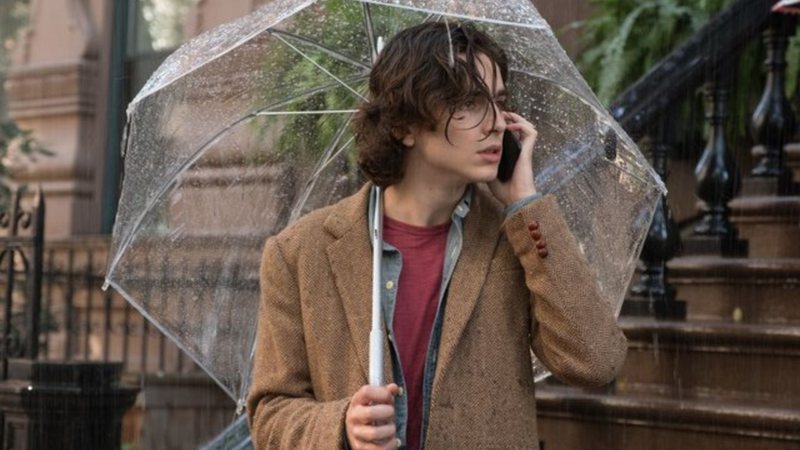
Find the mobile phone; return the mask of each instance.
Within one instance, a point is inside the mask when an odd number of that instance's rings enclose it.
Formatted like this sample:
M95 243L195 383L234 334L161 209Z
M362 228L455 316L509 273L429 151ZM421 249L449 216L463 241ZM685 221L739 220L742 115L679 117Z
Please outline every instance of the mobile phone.
M498 168L498 179L502 182L506 182L510 180L512 176L521 151L520 144L515 135L510 130L505 130L503 138L503 144L501 159Z

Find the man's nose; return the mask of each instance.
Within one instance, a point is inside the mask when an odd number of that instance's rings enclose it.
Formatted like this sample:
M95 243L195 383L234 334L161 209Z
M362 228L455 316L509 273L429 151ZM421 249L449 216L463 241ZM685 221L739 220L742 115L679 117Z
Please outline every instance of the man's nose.
M503 110L500 106L493 102L492 105L493 113L490 117L490 121L493 117L492 131L496 131L500 133L504 133L506 126L506 121Z

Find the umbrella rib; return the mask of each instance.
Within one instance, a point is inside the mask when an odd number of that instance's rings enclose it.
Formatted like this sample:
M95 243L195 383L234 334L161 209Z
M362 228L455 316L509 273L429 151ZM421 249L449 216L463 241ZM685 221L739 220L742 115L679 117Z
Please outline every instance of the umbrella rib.
M150 79L145 85L136 95L130 104L135 104L141 99L161 90L187 75L196 71L214 61L218 60L254 37L264 31L261 27L244 36L234 44L229 46L225 51L220 52L201 64L184 73L177 77L169 78L157 86L148 87L150 83ZM305 0L288 12L275 19L265 26L267 30L276 24L284 20L293 16L310 5L316 2L316 0ZM178 55L185 56L180 53L181 49L190 43L185 43L171 55L167 59L162 65L166 64L171 59ZM211 31L208 33L212 34L215 32ZM161 72L158 69L156 73Z
M201 157L204 150L215 142L230 129L243 122L258 115L258 113L267 111L271 108L279 107L339 85L339 83L332 83L325 86L306 90L298 95L282 99L263 108L255 112L246 115L226 126L200 146L185 163L176 168L169 177L169 181L163 184L147 204L143 211L137 218L129 233L119 247L121 249L128 246L147 215L161 196L166 192L179 174L183 172ZM122 256L123 252L119 252L109 266L108 273L110 274L115 268ZM349 80L354 81L365 78L360 75Z
M318 179L318 176L343 150L347 148L354 138L352 136L334 155L329 155L336 147L344 134L349 124L349 118L338 131L332 143L327 148L324 153L328 155L321 158L322 162L319 167L315 170L314 174L309 177L300 199L292 209L288 223L294 222L298 217L300 212L307 201Z
M261 111L254 114L260 116L285 115L302 115L325 114L337 114L354 113L358 111L357 109L350 109L346 110L317 110L295 111Z
M135 301L134 297L118 283L112 280L106 278L106 282L111 286L134 308L146 319L151 323L162 333L170 338L174 344L193 360L196 365L206 372L219 386L229 397L234 398L236 394L225 384L217 374L213 373L206 363L202 362L192 349L182 340L177 338L161 321L155 320L155 316L142 305Z
M336 51L319 43L307 38L290 32L274 29L268 29L269 32L276 35L280 35L291 38L313 47L326 53L336 59L369 71L369 66L351 57Z
M276 38L294 50L299 54L321 70L351 92L364 101L367 101L367 99L351 87L345 83L343 81L314 60L302 51L290 43L284 38L280 34L275 34Z
M330 156L320 168L315 172L314 176L317 176L347 148L352 144L355 138L351 136L334 154Z
M521 27L536 30L546 30L550 28L545 24L530 24L490 18L484 17L478 17L465 14L459 14L448 12L439 11L406 5L401 5L384 1L368 0L358 0L359 2L366 3L376 4L381 6L392 7L424 13L439 14L443 16L448 16L460 19L472 21L488 23L500 25Z
M371 51L373 65L376 61L378 56L378 51L376 45L376 41L370 8L370 5L366 3L362 3L362 9L364 14L364 18L365 26L368 38Z
M338 145L344 135L345 131L346 131L352 115L344 121L342 125L337 131L333 139L321 156L319 166L311 176L306 184L307 186L311 184L311 180L317 177L330 163L340 152L337 151L334 155L330 155ZM348 146L349 141L343 145Z
M313 189L316 184L317 178L312 178L307 185L301 197L301 198L292 210L289 220L289 224L293 222L298 218L299 214L310 196ZM314 176L316 176L338 157L339 154L348 149L355 139L352 137L347 141L328 159L325 162L317 171Z
M282 99L279 101L266 106L252 113L258 115L268 115L268 112L273 108L284 106L292 102L301 100L315 94L326 91L331 88L338 87L340 83L336 82L333 82L329 84L304 91L297 95ZM347 80L351 82L360 81L365 79L366 75L359 75Z

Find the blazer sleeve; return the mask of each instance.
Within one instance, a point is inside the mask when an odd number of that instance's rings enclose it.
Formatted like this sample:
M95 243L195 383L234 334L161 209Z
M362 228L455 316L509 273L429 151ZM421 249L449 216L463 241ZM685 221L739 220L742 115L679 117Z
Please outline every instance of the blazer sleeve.
M627 354L627 340L618 326L611 306L601 299L596 279L569 228L553 195L546 195L520 209L507 218L503 226L508 239L525 272L525 282L530 292L531 322L531 346L538 359L559 379L572 385L595 386L606 384L612 380L621 368ZM542 237L546 242L548 253L547 257L540 257L528 226L537 220Z
M327 402L320 402L315 399L309 372L305 347L303 320L301 314L298 284L279 246L278 239L267 240L261 263L260 276L261 297L251 385L247 401L247 410L253 443L256 449L342 449L345 445L344 419L350 398Z

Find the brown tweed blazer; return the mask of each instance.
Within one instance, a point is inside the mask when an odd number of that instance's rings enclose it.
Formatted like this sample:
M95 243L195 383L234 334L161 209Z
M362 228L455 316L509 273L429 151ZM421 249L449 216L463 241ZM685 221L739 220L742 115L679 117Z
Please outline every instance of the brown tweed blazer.
M530 350L561 380L578 385L603 385L611 380L623 364L628 346L609 306L599 299L595 282L574 238L570 234L554 197L546 196L522 208L504 222L502 207L484 187L477 189L465 224L463 248L450 285L431 400L426 449L537 449L538 445L535 402ZM314 211L266 242L261 269L262 296L251 388L247 402L253 441L257 449L342 449L344 444L344 418L350 396L368 381L368 340L371 321L371 250L366 213L369 195L369 184L353 195L330 207ZM532 220L538 221L550 254L545 258L539 257L527 227ZM392 380L388 343L385 349L385 380Z

